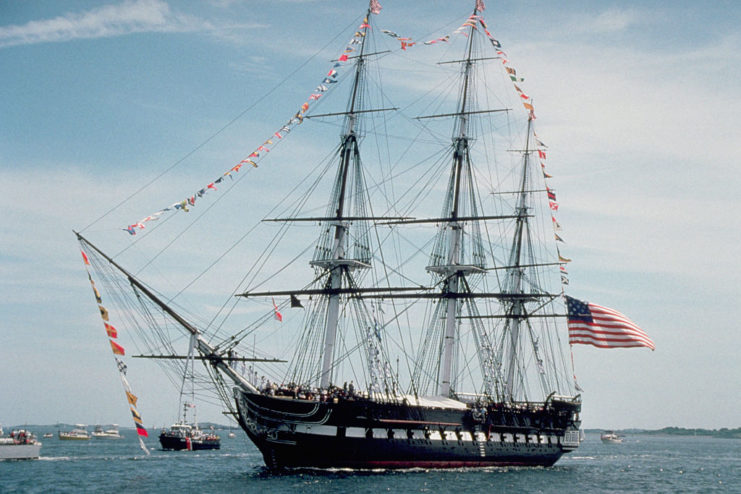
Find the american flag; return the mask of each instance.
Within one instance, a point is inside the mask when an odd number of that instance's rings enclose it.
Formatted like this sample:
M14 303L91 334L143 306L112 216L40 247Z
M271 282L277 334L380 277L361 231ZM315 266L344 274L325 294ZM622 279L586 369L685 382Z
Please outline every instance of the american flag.
M656 349L654 343L646 333L626 316L615 310L579 300L566 296L568 318L567 323L569 331L569 344L586 344L601 348L647 347L652 350Z

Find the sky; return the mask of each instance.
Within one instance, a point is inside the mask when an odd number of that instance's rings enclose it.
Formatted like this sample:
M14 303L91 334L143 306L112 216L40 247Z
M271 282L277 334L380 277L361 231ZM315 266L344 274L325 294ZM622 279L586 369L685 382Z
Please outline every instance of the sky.
M120 228L178 200L221 174L283 124L317 82L367 4L363 1L329 2L306 0L168 2L163 0L88 1L9 1L0 2L0 183L5 184L0 200L0 415L1 424L130 423L127 406L91 293L73 230L81 231L115 252L133 242ZM573 349L575 373L583 392L584 428L738 427L741 404L738 323L741 318L741 234L737 130L741 125L741 7L736 1L487 1L484 16L520 74L527 74L523 87L537 104L539 136L547 142L569 258L569 295L619 309L640 325L655 341L657 349L604 350L579 345ZM454 30L471 11L473 1L422 2L385 0L377 24L422 38ZM159 427L175 420L178 391L155 371L133 384L145 422ZM196 258L219 243L208 231L197 245L180 246L180 255ZM255 191L275 186L275 179L260 167L245 178ZM199 419L224 421L217 406L202 411ZM293 135L310 156L319 153L308 139ZM169 281L182 288L184 278Z

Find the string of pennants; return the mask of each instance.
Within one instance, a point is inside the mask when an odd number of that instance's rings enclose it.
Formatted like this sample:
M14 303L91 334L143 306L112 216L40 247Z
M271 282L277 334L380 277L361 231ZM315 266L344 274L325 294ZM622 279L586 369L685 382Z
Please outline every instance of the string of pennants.
M482 29L500 57L505 70L513 84L514 89L520 96L523 106L527 112L530 120L536 120L534 107L532 98L523 91L517 84L524 82L524 78L517 75L517 71L511 64L506 53L503 51L501 43L491 34L483 17L475 13L468 17L464 23L450 34L420 43L427 46L435 44L448 42L452 35L460 34L469 37L468 29ZM554 178L546 171L547 145L543 143L533 129L533 137L537 145L536 150L546 185L546 190L551 216L555 240L564 243L563 238L559 234L561 227L555 216L559 207L555 192L549 185L549 179ZM419 44L410 37L401 36L394 32L387 30L381 30L385 34L396 39L401 43L400 49L405 50ZM569 285L568 274L565 264L572 260L563 256L557 246L558 260L560 264L560 276L562 285ZM482 0L478 0L476 6L477 13L483 11L485 7Z
M90 262L88 257L82 249L81 252L82 256L88 276L106 333L109 339L110 347L112 351L133 419L136 429L141 447L148 455L150 454L144 443L142 437L148 437L148 433L143 424L142 418L137 409L137 403L138 397L132 392L131 387L126 377L127 371L127 366L119 356L125 356L125 351L124 347L115 341L118 337L118 331L114 325L110 322L110 315L107 309L103 304L102 298L90 273Z
M190 208L195 206L196 202L206 194L217 190L217 186L227 178L233 179L233 174L238 173L243 166L249 165L256 169L260 160L268 153L297 126L303 122L304 116L311 106L329 91L337 83L340 71L349 58L349 54L355 51L357 45L361 43L370 26L366 17L346 45L344 49L331 68L292 117L244 159L233 166L216 179L186 198L154 213L123 229L131 235L135 235L137 231L145 228L148 222L157 220L164 214L171 211L178 211L189 212ZM379 14L381 7L375 2L376 8L371 1L371 13Z
M245 158L225 172L218 178L188 197L148 216L124 229L131 235L135 235L138 230L144 229L148 222L157 220L164 214L171 211L179 211L188 212L195 202L206 194L217 190L217 185L240 170L245 164L257 168L259 161L297 126L303 122L304 116L311 106L333 87L338 81L339 72L348 60L349 54L355 51L355 46L361 43L370 26L366 17L346 45L344 50L327 73L295 114L281 127ZM517 85L525 80L510 63L500 43L488 29L485 19L476 12L482 12L485 8L483 0L477 0L475 13L471 15L456 29L450 34L422 42L426 46L448 42L453 35L469 36L468 30L481 28L502 60L503 65L531 120L536 119L532 98ZM546 188L556 242L564 242L559 233L562 229L555 216L558 209L555 192L547 183L552 176L546 172L546 146L533 131L539 160L546 183ZM399 41L401 51L419 44L412 38L399 35L383 28L381 32ZM558 248L562 285L568 285L568 274L564 265L572 260L563 256ZM371 0L370 9L373 14L380 14L381 7L377 0Z

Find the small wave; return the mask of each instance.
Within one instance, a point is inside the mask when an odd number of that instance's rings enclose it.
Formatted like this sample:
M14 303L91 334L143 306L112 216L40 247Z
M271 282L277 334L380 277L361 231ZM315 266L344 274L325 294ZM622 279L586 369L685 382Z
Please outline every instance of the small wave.
M74 457L67 456L55 457L40 456L37 461L70 461L74 459Z

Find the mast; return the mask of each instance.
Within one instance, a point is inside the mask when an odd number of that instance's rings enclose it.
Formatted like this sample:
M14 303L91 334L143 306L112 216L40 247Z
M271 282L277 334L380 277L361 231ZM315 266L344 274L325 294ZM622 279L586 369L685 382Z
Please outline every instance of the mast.
M364 56L366 36L362 36L360 51L356 60L353 87L348 107L344 130L339 151L340 161L336 186L334 220L331 224L334 228L334 232L331 250L326 258L312 261L312 265L320 267L329 272L327 288L333 291L328 297L328 301L320 380L320 387L327 388L331 383L341 299L338 291L342 286L343 275L349 277L351 268L368 268L369 264L346 258L348 224L345 217L346 200L349 170L352 164L359 166L359 151L356 132L356 108L363 80L364 68ZM366 19L370 19L371 9L366 13Z
M468 268L460 265L463 230L463 225L458 221L461 187L461 175L468 160L469 138L467 131L468 123L467 109L470 74L472 67L472 54L473 32L470 34L467 47L462 85L462 93L459 112L457 119L458 132L453 141L453 177L452 200L450 215L450 221L446 228L450 228L447 261L444 272L448 277L444 284L443 293L458 294L460 287L460 282ZM443 340L442 364L438 386L438 394L446 397L451 394L451 377L454 361L457 328L458 322L456 318L459 307L458 298L452 297L446 301L446 315ZM474 8L474 15L478 12Z
M531 115L528 120L525 148L523 154L522 174L515 213L516 219L516 226L511 249L507 272L507 281L509 286L504 288L506 292L518 295L523 292L522 282L525 268L522 264L523 244L526 240L525 235L528 228L528 210L529 206L527 201L529 194L528 179L530 151L529 147L532 122ZM505 384L505 396L514 402L516 372L521 325L527 316L524 306L525 302L521 299L513 299L507 303L511 306L506 310L509 332L509 359L507 367L507 376Z

